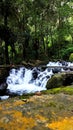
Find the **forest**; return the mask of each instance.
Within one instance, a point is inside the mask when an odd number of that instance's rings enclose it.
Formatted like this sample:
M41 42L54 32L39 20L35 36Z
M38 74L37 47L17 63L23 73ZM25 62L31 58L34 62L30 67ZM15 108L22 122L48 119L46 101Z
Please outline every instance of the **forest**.
M16 63L18 64L22 62L22 61L37 60L62 60L73 61L73 0L0 0L0 64L5 64Z

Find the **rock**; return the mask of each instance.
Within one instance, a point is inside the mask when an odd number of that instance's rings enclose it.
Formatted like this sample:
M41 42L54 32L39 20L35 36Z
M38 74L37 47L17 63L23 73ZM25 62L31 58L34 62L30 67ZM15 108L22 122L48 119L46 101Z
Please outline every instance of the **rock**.
M7 88L6 79L9 74L9 72L10 68L1 68L0 71L0 95L4 95L6 91Z
M8 123L9 121L9 120L6 116L0 119L2 123Z
M73 72L71 73L72 72L65 74L65 78L63 80L63 84L64 86L71 85L73 84Z
M62 60L59 62L63 65L61 66L68 66L68 63L66 61Z
M52 71L54 74L57 73L61 72L61 68L53 68Z
M35 60L29 60L29 62L25 61L21 61L23 62L21 64L28 68L29 68L32 67L30 68L37 67L38 67L42 65L45 65L49 62L47 61Z
M0 69L0 84L4 83L5 82L7 77L9 74L10 68L4 68Z
M18 94L13 92L9 92L11 91L8 89L6 89L5 94L11 96L9 97L13 97L18 96Z
M38 70L36 69L34 69L32 73L33 79L36 79L38 75Z
M23 61L22 60L22 65L23 65L27 68L33 68L34 66L34 64L29 62Z
M39 91L35 93L35 95L40 96L41 96L42 93Z
M27 99L22 99L23 102L27 102Z
M63 80L64 74L56 74L52 76L47 83L46 87L48 88L46 89L56 88L62 86L63 82Z
M0 86L0 91L3 90L5 90L7 87L7 83L2 83Z
M4 95L6 91L7 87L7 84L6 83L2 83L0 86L0 95Z
M48 81L46 87L48 89L57 88L58 87L65 86L73 84L73 72L65 72L63 73L59 73L52 76Z

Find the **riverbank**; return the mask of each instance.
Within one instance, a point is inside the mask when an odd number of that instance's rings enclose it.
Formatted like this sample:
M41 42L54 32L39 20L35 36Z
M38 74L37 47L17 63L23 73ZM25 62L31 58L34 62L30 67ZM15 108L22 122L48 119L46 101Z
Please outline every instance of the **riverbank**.
M73 97L72 93L71 95L64 92L55 93L57 94L51 93L45 93L35 94L32 96L26 96L16 97L10 98L6 100L0 101L0 130L18 130L22 129L20 130L57 130L55 129L62 130L68 130L73 129Z

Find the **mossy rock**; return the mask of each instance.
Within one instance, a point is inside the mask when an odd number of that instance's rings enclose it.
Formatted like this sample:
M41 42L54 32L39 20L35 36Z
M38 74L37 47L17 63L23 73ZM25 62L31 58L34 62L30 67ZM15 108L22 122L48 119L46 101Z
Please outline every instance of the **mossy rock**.
M63 78L65 77L65 74L56 74L52 76L50 80L49 78L49 80L47 83L47 87L46 85L47 89L56 88L62 86L63 82Z
M62 73L56 74L51 77L47 83L46 87L47 89L56 88L63 86L72 85L73 83L73 72L65 72L67 73Z

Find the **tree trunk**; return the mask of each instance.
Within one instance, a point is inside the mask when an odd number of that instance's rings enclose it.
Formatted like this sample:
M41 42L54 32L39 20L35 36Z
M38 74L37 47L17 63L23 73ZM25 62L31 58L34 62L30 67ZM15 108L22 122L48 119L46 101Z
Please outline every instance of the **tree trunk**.
M6 38L5 43L5 60L6 64L9 64L9 60L8 47L8 42ZM8 20L7 8L5 8L4 21L5 28L6 26L7 28ZM5 4L6 4L6 3L5 2Z
M8 48L7 41L5 41L5 60L6 64L9 64L10 63L9 60Z
M60 51L63 39L62 29L63 27L63 19L64 21L63 17L60 16L60 13L59 15L59 19L58 32L58 56L60 56Z
M9 62L9 58L8 47L8 42L9 41L5 40L5 60L6 64L7 64L11 63Z

